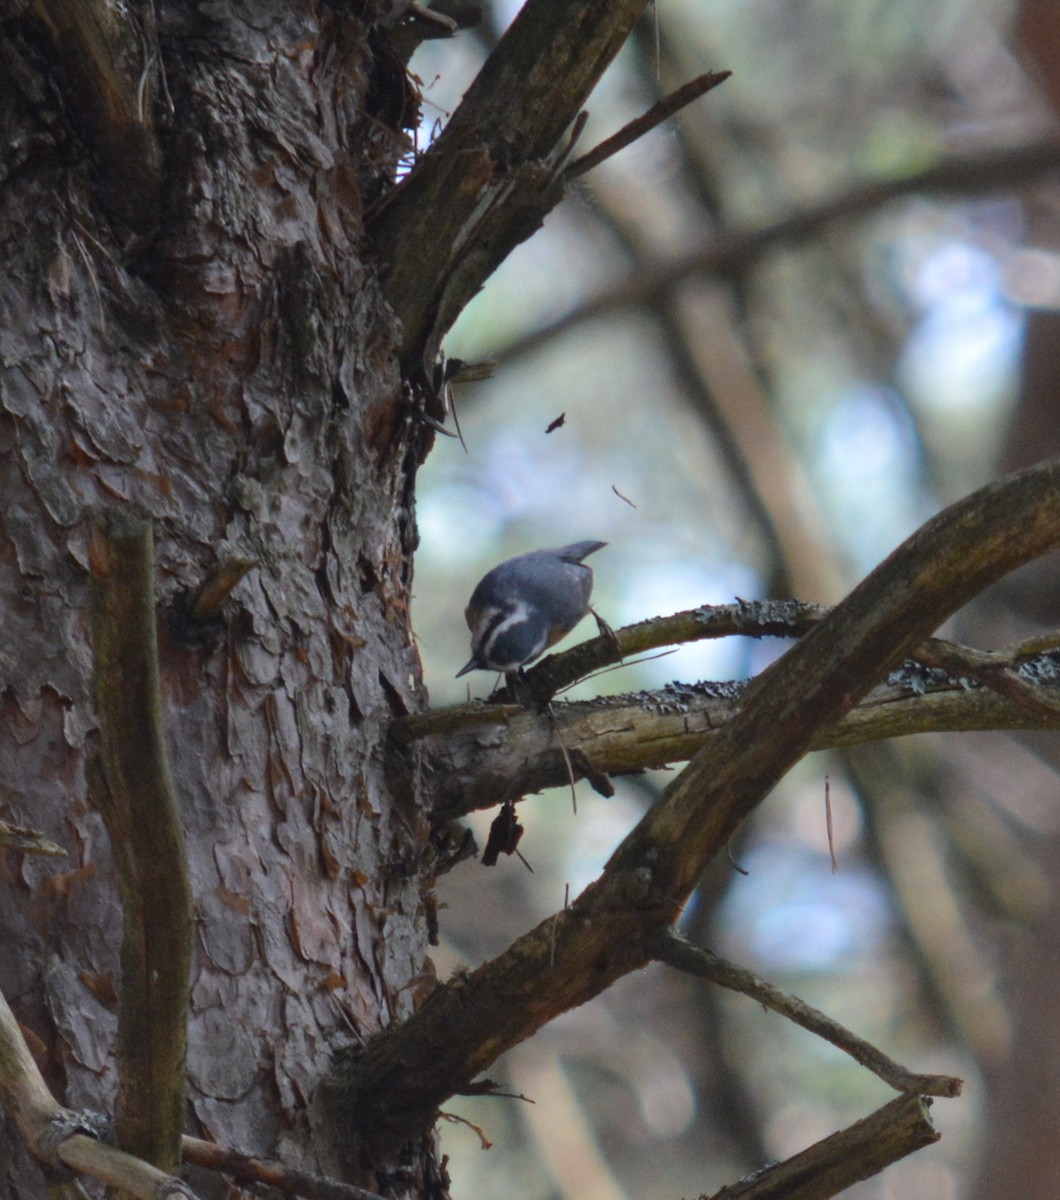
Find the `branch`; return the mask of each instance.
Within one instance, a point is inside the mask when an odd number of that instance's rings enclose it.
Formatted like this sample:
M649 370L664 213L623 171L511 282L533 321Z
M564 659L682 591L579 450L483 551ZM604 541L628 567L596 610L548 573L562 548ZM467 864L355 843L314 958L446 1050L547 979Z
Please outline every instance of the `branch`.
M940 513L905 542L815 628L747 687L742 707L668 787L608 861L602 874L569 906L514 942L506 952L467 975L435 989L406 1023L337 1058L335 1078L321 1090L322 1105L355 1148L361 1138L378 1149L401 1144L430 1124L437 1107L512 1047L559 1014L598 995L620 977L650 962L652 941L672 924L705 868L789 768L889 670L965 602L1017 566L1060 545L1060 460L1052 460L991 484Z
M47 838L39 831L24 827L11 825L0 820L0 847L15 849L23 853L46 856L65 856L67 852L61 847Z
M668 931L660 935L651 947L656 960L749 996L840 1049L897 1091L908 1094L937 1096L952 1098L960 1095L963 1084L957 1077L914 1073L892 1060L871 1044L846 1029L834 1020L797 997L784 992L756 976L752 972L699 947Z
M254 1155L246 1154L200 1139L185 1135L182 1140L184 1161L253 1184L259 1184L313 1200L384 1200L379 1194L357 1186L314 1174Z
M437 803L431 818L438 824L523 797L586 778L627 774L688 761L717 738L720 729L740 713L745 683L670 685L658 691L612 697L566 706L552 705L552 717L514 707L439 710L438 716L454 719L460 711L475 719L494 713L493 721L425 739L423 761L435 776ZM878 687L833 726L817 732L807 750L837 749L914 734L1007 730L1044 730L1060 728L1060 713L1056 713L1057 686L1026 683L1022 702L953 679L914 691L901 684Z
M165 744L156 636L152 527L146 518L116 515L96 521L89 547L93 589L94 668L104 785L95 789L114 854L123 911L118 1051L120 1084L116 1108L117 1141L126 1150L171 1172L179 1168L189 996L193 911L183 832Z
M892 1101L861 1121L815 1144L796 1156L758 1172L735 1184L725 1187L705 1200L828 1200L859 1181L869 1178L900 1159L940 1139L928 1116L931 1100L907 1094Z
M32 10L47 29L65 76L67 110L95 152L103 183L103 203L139 232L147 232L157 225L162 177L162 156L153 120L155 63L158 53L152 4L123 4L113 0L32 0Z
M574 161L563 172L566 182L579 177L621 151L668 119L681 109L719 85L731 76L731 71L706 73L687 83L655 104L639 117L632 121L592 150Z
M956 645L940 639L930 639L921 652L920 657L927 665L936 667L953 675L965 677L1030 710L1060 716L1060 696L1048 690L1043 690L1031 679L1025 678L1020 671L1020 665L1027 667L1036 660L1017 664L1012 655L1001 652L989 652Z
M1010 191L1060 169L1060 142L1052 138L1020 146L986 150L974 155L945 159L925 169L898 178L855 184L849 189L764 226L737 228L717 234L707 245L679 259L654 266L641 265L635 275L599 293L568 314L492 352L497 361L509 363L538 349L541 345L588 322L637 306L655 306L689 279L726 277L749 270L775 248L800 244L816 236L823 227L838 221L864 217L896 199L914 195L974 196L999 191Z
M798 638L821 621L831 611L828 607L796 601L741 601L726 605L706 605L664 617L651 618L613 631L542 659L520 678L517 708L539 706L592 673L659 648L731 636ZM407 744L425 735L460 726L445 717L456 709L442 709L400 718L391 726L391 736L399 746ZM505 687L501 689L490 699L517 701ZM483 723L489 720L489 708L483 710Z
M377 211L369 229L388 268L384 293L406 330L401 355L406 374L417 377L434 360L442 338L466 303L514 247L531 235L562 196L562 184L549 160L564 133L645 8L648 0L528 0L478 75L445 128L413 170Z
M705 866L788 769L804 755L816 737L848 713L889 668L909 654L937 626L972 597L1016 567L1060 545L1060 460L1050 460L984 487L940 513L909 538L816 627L748 686L740 712L667 788L657 804L621 846L608 866L616 874L658 859L665 865L654 869L653 891L679 905L687 898Z
M48 1170L61 1176L76 1171L142 1200L157 1200L162 1196L182 1196L194 1200L194 1193L178 1179L128 1154L100 1142L85 1132L91 1123L76 1113L59 1105L50 1092L29 1050L5 997L0 993L0 1097L3 1109L13 1117L30 1154Z
M581 644L534 667L520 684L533 698L530 705L473 702L400 718L391 726L391 741L399 747L418 742L436 780L435 822L440 824L470 812L490 808L576 779L654 769L690 760L741 708L745 682L670 684L657 691L604 697L572 704L553 703L547 715L535 706L540 695L549 696L556 680L566 683L586 666L594 669L621 656L672 644L729 635L794 637L816 626L829 610L792 601L710 606L636 624ZM1059 633L991 655L932 637L913 650L914 658L847 712L838 723L814 737L810 750L834 749L917 733L1056 728L1060 723Z

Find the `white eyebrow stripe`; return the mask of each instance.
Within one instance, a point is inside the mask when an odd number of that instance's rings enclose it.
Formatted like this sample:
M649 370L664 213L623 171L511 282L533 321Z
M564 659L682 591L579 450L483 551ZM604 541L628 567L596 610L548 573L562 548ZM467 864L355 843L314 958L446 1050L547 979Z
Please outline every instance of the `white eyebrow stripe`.
M529 614L527 607L524 602L520 601L510 610L493 610L492 624L487 625L480 653L489 660L491 650L500 636L515 625L525 622Z

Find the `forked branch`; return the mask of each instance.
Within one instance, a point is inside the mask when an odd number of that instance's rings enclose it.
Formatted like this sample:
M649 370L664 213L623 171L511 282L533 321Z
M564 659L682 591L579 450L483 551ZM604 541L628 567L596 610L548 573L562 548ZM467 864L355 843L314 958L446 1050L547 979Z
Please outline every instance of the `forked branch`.
M814 629L748 686L742 707L672 783L609 860L602 875L571 904L516 941L506 952L468 975L436 989L408 1021L340 1061L336 1077L323 1099L355 1149L359 1137L379 1147L397 1145L424 1130L445 1098L462 1089L506 1051L557 1015L598 995L615 980L650 961L654 939L672 925L704 869L788 769L879 680L965 602L1016 567L1060 545L1060 460L1052 460L991 484L940 513L904 543Z
M4 1111L13 1118L30 1153L47 1169L60 1176L72 1171L84 1174L139 1200L156 1200L161 1196L183 1197L194 1200L194 1193L178 1179L124 1152L100 1142L86 1131L87 1124L80 1115L59 1105L48 1088L29 1050L16 1020L4 996L0 993L0 1097Z
M647 0L529 0L489 58L446 127L402 183L375 210L369 226L386 269L385 293L406 332L400 355L406 377L414 382L429 377L443 337L457 316L511 251L535 232L562 198L566 179L583 173L725 78L724 72L696 79L565 171L562 164L572 145L562 143L590 93L647 6Z
M385 294L406 329L402 354L406 375L413 377L435 359L440 340L462 308L513 247L532 233L563 192L548 163L563 135L646 6L648 0L616 0L606 5L593 0L529 0L494 50L440 136L377 213L371 229L386 267Z
M818 606L776 601L705 607L639 623L583 643L535 665L518 684L528 703L469 703L399 718L391 728L392 743L400 748L416 742L435 779L437 824L578 779L656 769L692 759L741 708L746 687L742 682L670 684L661 689L541 708L538 702L577 677L621 658L673 644L732 635L798 637L817 625L830 610ZM811 750L839 748L917 733L1007 729L1051 729L1060 725L1060 632L1003 651L986 653L931 637L915 648L910 661L812 740Z

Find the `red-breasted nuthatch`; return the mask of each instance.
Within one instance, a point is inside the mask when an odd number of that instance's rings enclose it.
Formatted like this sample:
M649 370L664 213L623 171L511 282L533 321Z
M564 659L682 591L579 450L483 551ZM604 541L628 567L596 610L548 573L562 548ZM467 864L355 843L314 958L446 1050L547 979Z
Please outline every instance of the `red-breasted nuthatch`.
M594 572L582 560L605 546L606 542L589 540L551 549L542 549L506 560L487 573L475 588L464 614L471 633L472 659L457 673L457 677L476 669L511 673L531 662L571 631L588 612Z

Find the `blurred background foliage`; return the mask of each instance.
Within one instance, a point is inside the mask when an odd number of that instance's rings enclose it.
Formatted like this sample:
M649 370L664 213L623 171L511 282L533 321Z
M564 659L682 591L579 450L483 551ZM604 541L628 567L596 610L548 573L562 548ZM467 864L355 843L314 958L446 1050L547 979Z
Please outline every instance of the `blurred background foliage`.
M468 681L452 678L469 653L461 611L477 578L501 558L537 547L597 537L595 606L614 626L736 596L835 601L930 514L999 473L1060 451L1060 142L1060 4L1037 0L658 0L593 98L580 154L687 80L710 69L732 69L731 80L587 176L472 303L446 343L451 357L498 360L493 379L460 387L456 400L465 445L441 437L419 478L415 624L434 705L465 699ZM727 862L715 864L682 922L686 934L804 997L915 1070L959 1073L966 1095L933 1108L944 1140L846 1193L858 1199L979 1200L1000 1195L1055 1198L1060 1178L1060 815L1056 735L916 738L806 759L752 819ZM490 1073L530 1100L456 1100L443 1134L457 1195L665 1200L707 1192L854 1121L888 1098L887 1088L837 1052L745 999L656 967L547 1028ZM666 778L618 779L615 798L556 790L520 805L530 872L516 859L462 865L442 882L440 976L492 956L590 882ZM947 634L990 649L1060 624L1055 561L1023 570L956 618ZM422 47L411 63L424 95L423 146L441 125L519 6L494 0L480 28ZM758 672L783 646L736 641L701 644L591 680L582 693L655 687L669 680L730 679ZM840 870L832 874L823 814L828 779ZM487 695L492 679L473 674L470 694ZM475 823L480 846L492 814Z

